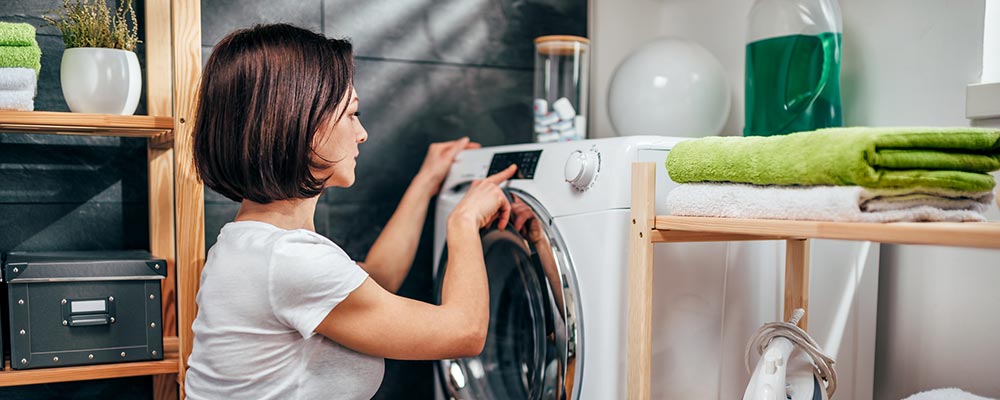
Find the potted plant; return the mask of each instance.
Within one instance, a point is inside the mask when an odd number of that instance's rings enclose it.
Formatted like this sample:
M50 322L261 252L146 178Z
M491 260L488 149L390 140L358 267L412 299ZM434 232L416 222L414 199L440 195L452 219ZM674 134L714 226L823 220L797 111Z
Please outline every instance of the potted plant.
M55 17L44 16L45 20L61 31L66 49L62 58L60 75L63 95L72 112L130 115L135 112L141 93L142 78L137 56L133 51L138 41L136 16L131 0L124 0L113 15L104 0L64 0L61 8L54 10Z

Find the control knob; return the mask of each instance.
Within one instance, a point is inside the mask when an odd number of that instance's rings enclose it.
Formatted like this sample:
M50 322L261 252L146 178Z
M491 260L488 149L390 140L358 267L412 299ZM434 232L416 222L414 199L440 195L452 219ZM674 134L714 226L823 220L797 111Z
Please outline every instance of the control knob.
M600 158L598 153L594 150L586 151L577 150L570 155L565 164L564 174L566 182L570 183L575 189L582 191L588 190L598 175L600 164Z

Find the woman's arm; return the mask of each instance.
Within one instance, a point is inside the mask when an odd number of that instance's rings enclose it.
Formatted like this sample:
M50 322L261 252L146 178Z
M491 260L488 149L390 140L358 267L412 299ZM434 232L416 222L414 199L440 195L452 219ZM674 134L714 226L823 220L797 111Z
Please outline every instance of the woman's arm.
M362 266L374 281L393 294L398 290L409 271L415 255L431 198L437 193L456 156L461 150L480 147L477 143L471 142L467 137L453 141L431 144L422 167L407 189L396 210L369 251L366 261Z
M413 261L426 217L429 203L436 187L424 177L418 174L404 194L397 208L369 251L367 258L362 266L375 282L390 292L394 293L398 290L409 271Z
M394 359L434 359L468 357L479 354L484 346L489 319L489 290L478 229L498 218L501 229L506 225L510 214L510 205L497 184L513 175L513 167L474 184L449 218L447 228L447 242L449 254L442 291L442 305L434 305L413 300L392 294L369 279L332 310L315 331L349 348L363 353Z

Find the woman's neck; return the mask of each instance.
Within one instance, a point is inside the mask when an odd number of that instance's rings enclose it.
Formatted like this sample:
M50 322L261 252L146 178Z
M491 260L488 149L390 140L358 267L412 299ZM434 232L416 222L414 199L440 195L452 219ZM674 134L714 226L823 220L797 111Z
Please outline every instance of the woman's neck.
M286 230L303 229L315 231L314 219L315 211L319 196L313 198L281 200L267 204L263 204L244 199L234 221L258 221L270 224Z

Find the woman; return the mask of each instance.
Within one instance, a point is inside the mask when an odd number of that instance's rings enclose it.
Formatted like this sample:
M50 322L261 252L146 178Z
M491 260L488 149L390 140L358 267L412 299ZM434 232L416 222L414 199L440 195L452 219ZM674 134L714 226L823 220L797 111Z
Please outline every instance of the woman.
M488 287L478 230L494 221L505 227L511 209L498 184L514 175L514 167L475 183L449 217L447 226L448 262L440 306L395 296L410 267L431 196L438 190L457 152L477 146L466 138L432 145L422 166L370 253L366 264L354 263L337 244L314 232L313 219L319 195L327 188L352 186L358 147L368 136L358 119L358 96L352 85L353 63L350 44L287 25L267 25L234 32L218 43L204 68L193 140L196 167L206 186L242 204L234 222L226 224L208 255L197 299L199 312L193 326L195 337L186 378L186 395L192 399L272 398L277 399L370 399L382 381L383 359L435 359L474 356L483 349L488 322Z

